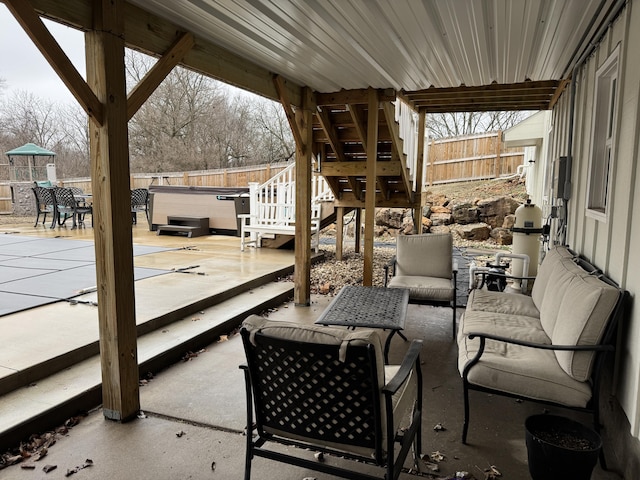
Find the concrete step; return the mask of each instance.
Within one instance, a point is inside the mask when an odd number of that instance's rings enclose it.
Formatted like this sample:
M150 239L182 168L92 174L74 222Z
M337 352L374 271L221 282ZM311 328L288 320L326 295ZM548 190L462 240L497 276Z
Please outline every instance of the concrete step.
M101 392L101 368L99 355L95 354L64 369L0 397L0 450L12 447L32 433L45 431L61 424L71 416L99 405L102 401ZM190 314L178 320L139 336L138 343L139 372L142 378L149 372L155 372L179 360L188 352L195 352L235 329L245 317L282 304L293 295L293 284L286 282L272 282L232 296L212 306Z
M3 317L3 326L9 331L22 332L30 338L29 345L21 346L14 356L18 358L21 363L14 362L15 368L11 371L0 371L0 395L4 395L78 363L99 353L97 294L93 292L74 298L75 306L70 308L68 302L61 302ZM252 289L256 289L286 275L292 271L292 267L276 268L265 274L242 280L229 279L223 283L211 276L176 272L147 279L136 282L136 309L137 333L140 337L207 308L225 301Z

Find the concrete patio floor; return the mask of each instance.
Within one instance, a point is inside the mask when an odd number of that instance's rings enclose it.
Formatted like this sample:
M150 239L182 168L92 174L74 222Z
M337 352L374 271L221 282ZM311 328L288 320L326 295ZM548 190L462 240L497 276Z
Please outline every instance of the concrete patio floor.
M64 474L91 459L92 466L80 470L72 477L110 480L145 479L242 479L244 475L245 421L244 380L238 366L245 361L240 338L236 335L227 340L210 344L187 362L180 362L160 371L140 390L142 411L139 419L122 424L104 419L100 407L93 410L50 448L46 457L35 463L29 461L0 470L0 479L66 478ZM479 480L485 479L484 470L494 465L506 480L529 479L523 422L530 415L546 411L543 405L475 392L471 392L471 417L468 446L460 442L463 415L462 384L457 368L457 346L451 339L449 309L410 304L405 332L409 339L423 339L422 365L424 380L423 453L440 452L444 457L438 473L425 472L423 478L453 478L457 472L467 471ZM238 238L213 236L190 239L154 235L139 224L134 230L134 243L193 248L136 258L136 265L152 268L170 268L197 265L217 282L228 283L231 274L226 269L254 274L261 262L279 264L288 262L292 253L251 249L240 257ZM330 479L334 477L262 459L255 459L252 479L278 480ZM312 323L331 301L331 297L313 295L311 307L296 307L289 302L268 313L271 318ZM0 233L32 234L46 237L65 236L76 239L92 238L92 229L36 229L26 226L0 229ZM150 310L149 317L158 313L158 302L167 300L156 284L148 283L149 289L136 289L136 298ZM199 287L190 282L203 280L194 275L175 275L169 287L187 296ZM400 361L408 345L396 336L391 347L390 363ZM612 480L622 478L612 472L604 472L597 465L593 480ZM561 409L550 409L551 413L558 413L588 423L590 418ZM219 316L214 307L202 311L202 319ZM379 470L358 463L355 468L371 473ZM41 469L46 465L56 465L56 469L46 475ZM61 309L76 308L63 304L40 307ZM416 474L402 473L401 479L421 478ZM346 464L345 460L328 457L327 462ZM24 470L20 465L35 464L35 470ZM445 431L433 431L436 424L444 425ZM5 416L9 410L0 407L0 416ZM190 316L181 322L196 324ZM299 455L310 456L310 452L298 450ZM58 313L55 318L63 318L65 313ZM43 344L32 347L36 352ZM173 326L164 329L170 334ZM215 250L216 263L211 257Z
M243 378L238 366L245 361L240 338L236 335L225 341L213 343L189 361L176 364L160 372L141 389L141 418L125 424L105 420L100 409L94 410L50 449L48 455L36 465L36 471L21 469L19 465L0 470L0 479L22 479L45 478L42 468L45 464L58 466L46 478L64 478L66 472L91 459L93 465L75 474L73 478L112 479L242 479L244 474L244 451L245 403ZM409 339L419 338L424 341L422 356L424 391L423 453L441 452L445 458L440 464L440 472L429 478L451 478L458 472L467 471L480 480L485 478L483 471L493 464L506 480L529 479L523 424L528 415L544 412L544 407L538 404L472 392L469 445L461 444L462 401L461 382L456 366L457 348L450 336L450 309L410 305L405 333ZM331 479L335 477L256 458L252 478L270 480ZM290 302L270 313L269 318L312 323L332 298L314 295L311 307L294 307ZM390 363L400 362L407 344L396 336L392 343ZM597 465L593 480L621 479L614 472L603 472ZM588 422L589 418L560 409L554 412ZM356 468L369 472L377 471L374 467L358 464ZM401 479L420 478L415 474L402 473ZM437 432L432 428L440 422L446 430ZM329 457L328 461L343 464L347 461ZM308 451L297 451L301 456L312 456Z

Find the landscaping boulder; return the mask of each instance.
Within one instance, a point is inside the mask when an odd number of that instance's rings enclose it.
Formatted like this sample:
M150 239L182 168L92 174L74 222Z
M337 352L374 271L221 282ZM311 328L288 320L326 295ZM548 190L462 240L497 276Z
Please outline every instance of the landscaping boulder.
M432 225L436 226L443 225L448 225L452 223L453 223L452 213L432 213L430 217L430 219L432 223Z
M486 240L490 237L491 229L487 224L483 223L477 223L473 224L463 225L456 230L462 239L469 240L481 241Z
M423 216L422 219L422 233L428 233L431 231L432 223L431 219Z
M515 213L515 211L521 204L511 197L502 196L504 197L496 197L480 201L478 204L479 217L480 221L489 225L493 228L502 227L506 216Z
M375 220L375 224L382 227L388 227L398 229L402 228L403 223L404 211L403 209L380 208L376 210Z
M516 219L516 218L515 214L512 214L505 216L502 226L502 228L508 229L512 229L514 226Z
M445 206L444 206L435 205L430 208L431 214L438 213L445 213L449 214L453 212L452 211L449 207Z
M454 204L452 208L452 214L454 223L463 224L477 223L479 219L479 215L478 208L470 203L467 202L465 203Z
M513 242L513 234L511 230L507 228L495 228L491 230L490 236L495 240L498 245L511 245Z

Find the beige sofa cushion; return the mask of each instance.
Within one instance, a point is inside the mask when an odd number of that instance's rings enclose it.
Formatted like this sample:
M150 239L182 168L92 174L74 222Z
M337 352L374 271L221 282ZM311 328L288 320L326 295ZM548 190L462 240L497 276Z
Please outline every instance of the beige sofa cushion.
M450 279L435 277L409 276L401 275L396 275L390 279L387 285L390 288L404 288L409 290L409 296L412 300L447 301L452 301L455 294L455 290Z
M552 343L556 345L595 345L601 341L606 325L618 299L619 290L592 276L575 276L566 288L558 313L552 337ZM589 378L594 357L594 352L556 351L556 356L561 367L567 374L579 381L585 381Z
M547 286L557 262L563 259L571 260L574 256L569 250L569 249L563 246L556 246L547 252L540 266L532 289L531 296L536 306L540 308Z
M329 345L341 345L340 354L342 361L349 345L373 345L376 356L376 363L380 366L378 378L379 385L384 385L384 373L382 369L384 362L383 350L380 337L374 329L365 329L349 330L345 328L333 327L311 324L304 324L291 322L272 320L256 315L251 315L244 320L242 325L250 334L250 339L253 344L253 336L259 331L269 336L307 343L313 343Z
M540 311L540 320L543 327L550 337L553 335L556 321L558 317L558 313L563 302L568 287L574 278L578 278L588 276L588 273L581 268L570 259L563 258L556 261L545 291L545 295L541 304L536 304Z
M411 235L401 235L397 236L396 255L396 275L405 276L425 276L452 279L452 237L450 233L435 234ZM445 256L444 252L449 252Z
M519 315L531 317L538 319L540 314L531 297L526 295L492 291L481 289L475 289L470 292L467 304L467 312L472 311L480 311L502 313L512 315Z
M575 407L585 407L591 398L592 392L589 382L581 382L569 376L559 367L554 351L538 350L519 346L487 341L485 351L480 362L471 368L467 379L473 384L543 401L549 401ZM460 372L477 351L479 343L478 339L470 340L466 337L461 337L458 364Z
M551 340L541 327L538 319L522 315L516 315L493 312L475 311L466 311L461 320L461 327L459 330L459 336L465 336L471 333L483 333L542 344L551 344Z

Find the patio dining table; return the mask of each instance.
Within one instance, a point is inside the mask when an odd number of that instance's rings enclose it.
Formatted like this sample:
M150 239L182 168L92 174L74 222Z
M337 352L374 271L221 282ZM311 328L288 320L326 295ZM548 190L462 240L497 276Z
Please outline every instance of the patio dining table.
M388 363L388 354L392 337L396 333L406 339L401 332L404 328L409 300L409 291L405 289L392 289L381 287L357 286L346 285L338 294L315 322L321 325L344 326L354 329L358 327L376 328L390 331L385 343L384 350L385 363Z

